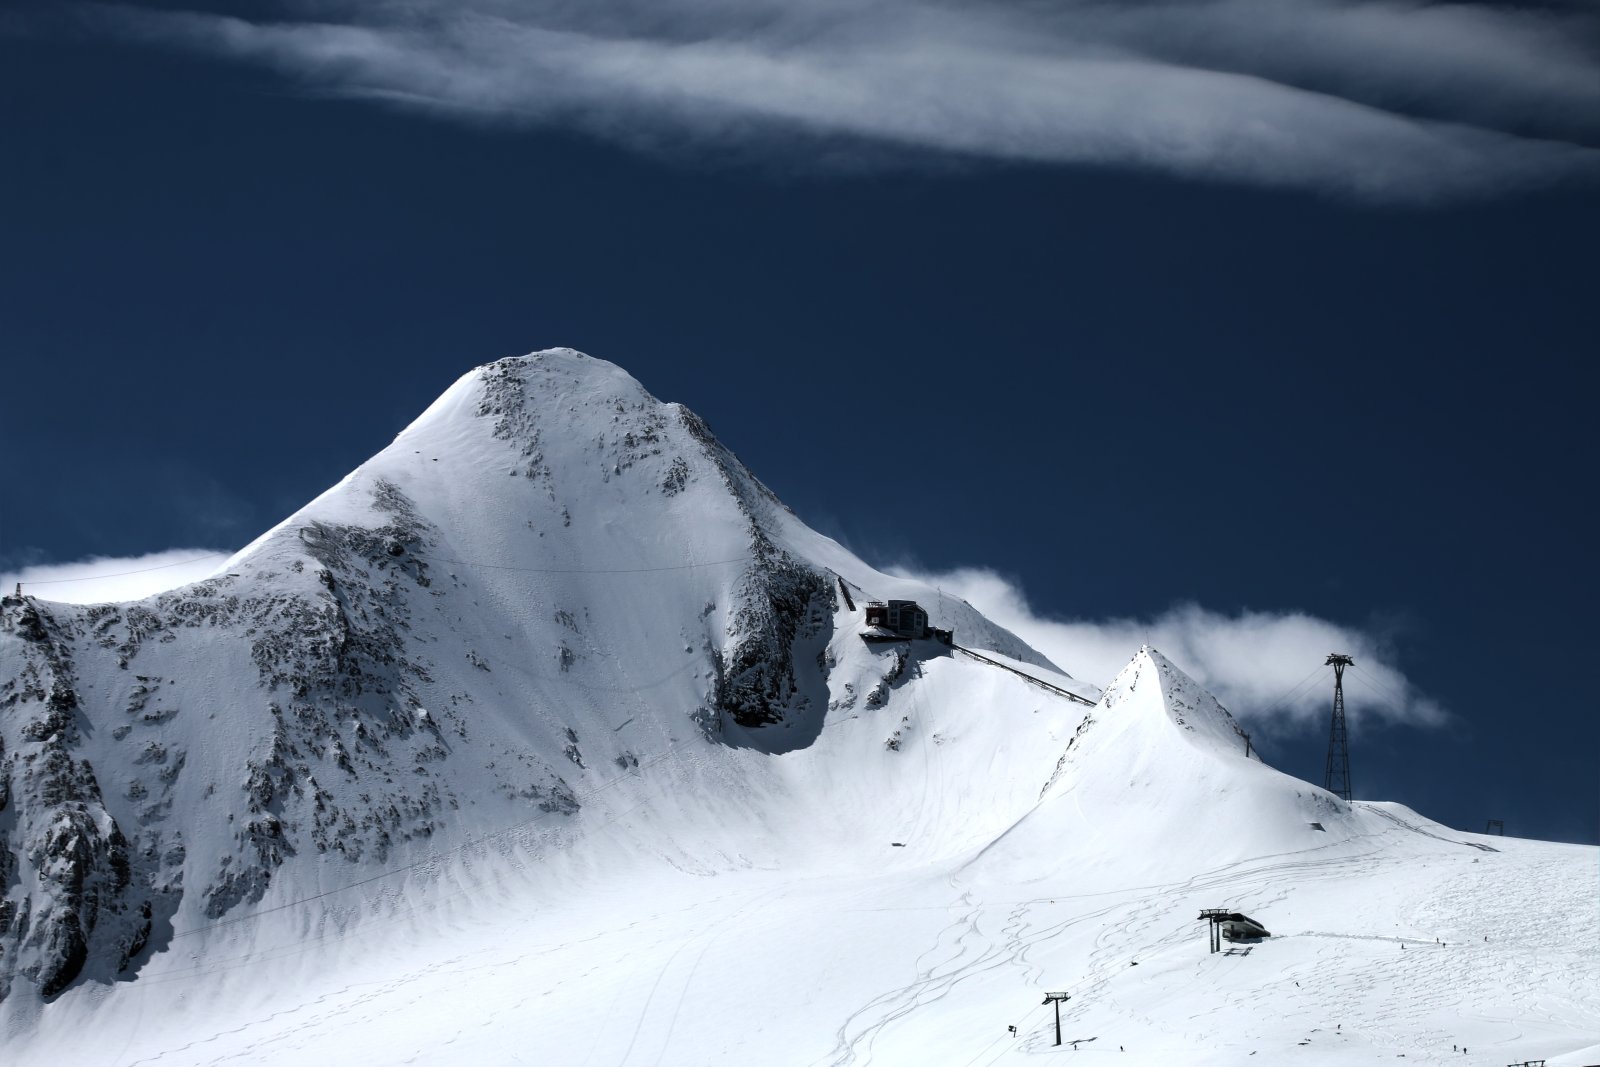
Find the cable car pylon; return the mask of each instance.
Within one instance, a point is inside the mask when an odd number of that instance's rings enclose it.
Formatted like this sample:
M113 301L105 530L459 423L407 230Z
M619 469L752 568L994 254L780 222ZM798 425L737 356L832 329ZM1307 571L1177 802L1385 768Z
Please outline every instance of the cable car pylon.
M1325 775L1325 789L1347 802L1352 799L1347 730L1342 685L1342 675L1345 667L1353 665L1354 661L1350 656L1342 654L1330 654L1324 665L1333 665L1335 674L1335 688Z

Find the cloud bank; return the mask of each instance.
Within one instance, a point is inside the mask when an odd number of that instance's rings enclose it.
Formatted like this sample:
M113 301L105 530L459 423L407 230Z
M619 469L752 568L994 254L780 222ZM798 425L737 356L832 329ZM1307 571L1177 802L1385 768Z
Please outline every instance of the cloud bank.
M129 557L94 556L75 562L31 565L0 571L0 587L8 596L20 581L26 595L65 603L88 604L136 600L211 577L227 562L228 554L202 549L181 548Z
M1254 727L1288 730L1325 727L1331 707L1332 671L1322 664L1330 651L1350 654L1357 663L1345 676L1346 715L1355 729L1365 720L1425 727L1443 725L1448 717L1444 709L1416 689L1399 670L1383 636L1298 613L1245 612L1231 617L1192 604L1177 606L1151 619L1057 620L1037 615L1019 586L990 570L969 568L935 574L915 573L900 567L895 573L918 579L960 596L994 621L1017 634L1073 676L1104 687L1144 643L1152 644L1208 689L1237 716Z
M1128 168L1244 183L1309 188L1358 198L1405 201L1486 193L1600 177L1600 15L1574 2L1512 7L1486 3L1431 4L1402 0L508 0L329 0L288 5L278 22L110 5L93 9L96 22L121 33L269 67L311 88L464 119L570 129L649 150L786 152L792 163L851 157L851 148L894 153Z

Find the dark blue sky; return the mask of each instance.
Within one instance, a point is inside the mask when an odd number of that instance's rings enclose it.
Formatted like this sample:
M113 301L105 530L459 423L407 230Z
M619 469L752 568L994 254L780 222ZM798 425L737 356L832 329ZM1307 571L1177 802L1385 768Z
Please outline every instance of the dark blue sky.
M0 33L0 342L5 350L1 564L140 553L176 546L237 547L373 454L457 376L478 362L564 344L621 363L660 398L688 403L804 518L876 562L990 566L1017 578L1041 613L1066 617L1147 616L1188 600L1219 611L1300 609L1349 626L1390 628L1406 676L1457 716L1448 729L1374 728L1354 738L1357 789L1472 830L1499 816L1515 834L1600 841L1600 727L1592 688L1595 336L1600 199L1585 185L1429 206L1394 206L1121 170L898 155L886 166L812 168L803 156L854 147L821 138L772 150L635 152L558 129L462 123L304 92L269 72L95 34ZM1321 781L1321 731L1272 743L1267 756L1285 770ZM868 425L911 421L924 444L890 456L865 444Z

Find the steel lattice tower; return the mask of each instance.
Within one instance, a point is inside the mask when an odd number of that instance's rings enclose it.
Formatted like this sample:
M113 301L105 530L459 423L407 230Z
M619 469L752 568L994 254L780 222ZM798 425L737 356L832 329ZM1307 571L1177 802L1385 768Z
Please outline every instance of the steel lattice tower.
M1342 675L1345 667L1353 665L1353 659L1345 654L1330 654L1325 664L1333 666L1335 673L1335 689L1325 776L1325 788L1347 802L1351 800L1351 782L1347 733L1342 684Z

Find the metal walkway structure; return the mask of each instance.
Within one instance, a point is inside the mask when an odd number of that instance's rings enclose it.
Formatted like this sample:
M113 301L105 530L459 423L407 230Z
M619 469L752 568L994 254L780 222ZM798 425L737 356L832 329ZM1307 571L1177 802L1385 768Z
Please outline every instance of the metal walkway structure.
M1085 706L1094 707L1097 702L1035 677L1013 667L961 646L952 644L953 649L975 659L1014 674L1041 688Z

